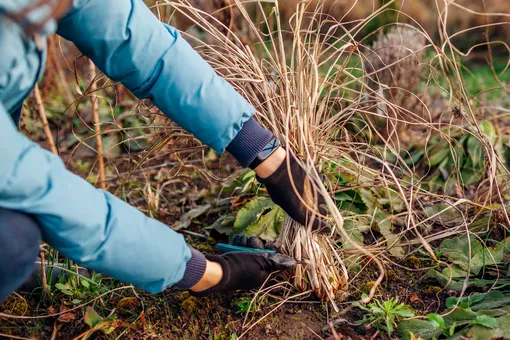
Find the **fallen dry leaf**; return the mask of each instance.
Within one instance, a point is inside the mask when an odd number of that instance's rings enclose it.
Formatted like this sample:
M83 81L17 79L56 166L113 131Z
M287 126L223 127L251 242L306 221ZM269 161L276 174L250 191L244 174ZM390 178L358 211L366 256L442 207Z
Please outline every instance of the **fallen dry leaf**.
M62 323L68 323L77 319L75 314L71 312L67 312L68 308L62 303L60 306L59 311L61 313L58 319L56 320Z

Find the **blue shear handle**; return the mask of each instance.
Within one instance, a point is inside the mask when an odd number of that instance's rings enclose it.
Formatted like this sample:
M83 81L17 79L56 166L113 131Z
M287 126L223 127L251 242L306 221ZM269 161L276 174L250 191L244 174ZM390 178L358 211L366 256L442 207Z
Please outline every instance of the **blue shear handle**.
M223 253L236 252L247 252L264 253L268 253L273 254L277 252L273 250L263 249L253 248L237 246L232 245L223 243L217 243L216 248L219 252Z

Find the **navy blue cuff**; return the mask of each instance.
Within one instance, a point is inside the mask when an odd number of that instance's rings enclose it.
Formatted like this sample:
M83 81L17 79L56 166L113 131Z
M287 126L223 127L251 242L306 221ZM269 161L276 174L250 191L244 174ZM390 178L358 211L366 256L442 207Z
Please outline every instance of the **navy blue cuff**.
M206 267L206 260L205 256L193 248L191 246L190 248L192 256L186 264L186 269L183 278L179 282L175 284L176 287L184 289L188 289L196 285L204 275Z
M256 157L272 139L274 134L264 128L252 117L242 125L242 129L238 132L236 136L227 147L226 150L235 157L237 161L244 167L248 167Z

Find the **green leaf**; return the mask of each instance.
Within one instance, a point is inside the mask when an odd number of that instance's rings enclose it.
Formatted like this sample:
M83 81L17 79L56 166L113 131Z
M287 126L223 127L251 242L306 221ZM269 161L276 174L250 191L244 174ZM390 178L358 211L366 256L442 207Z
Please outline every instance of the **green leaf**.
M243 233L248 237L252 236L256 236L264 240L274 242L278 237L280 233L281 227L285 213L281 208L275 205L270 211L264 214L257 220L247 227Z
M83 287L88 289L89 287L90 289L90 283L86 280L82 280L84 279L80 280L80 283Z
M457 264L460 268L464 270L468 270L468 264L471 259L469 255L470 249L469 247L471 243L471 255L474 256L482 250L482 246L480 242L474 235L464 235L444 240L440 246L440 251L453 263Z
M492 317L485 315L477 315L473 323L473 324L477 324L488 328L496 328L498 327L498 323L496 319Z
M432 206L427 206L424 210L428 217L434 221L443 225L448 226L457 226L463 223L464 219L461 213L456 209L450 205L445 203L439 203Z
M481 251L476 254L472 257L471 266L471 272L476 275L478 275L484 267L497 264L503 264L503 261L510 255L509 240L508 237L504 242L500 242L494 248L488 247L483 247Z
M469 157L465 163L462 168L461 173L462 182L464 186L472 184L479 182L482 178L484 173L483 168L474 166L472 161Z
M427 270L427 275L429 278L436 279L443 287L451 289L455 291L461 291L463 286L463 282L456 281L455 279L452 279L448 276L446 276L436 270L432 269L428 271Z
M419 148L419 149L411 151L410 155L412 156L410 158L406 157L405 159L405 163L409 166L412 167L416 165L421 159L424 155L425 153L425 149L423 148Z
M505 339L509 339L510 329L510 314L505 314L507 315L497 318L497 328L488 328L481 325L474 325L468 333L469 338L479 340Z
M457 324L470 323L476 318L477 314L470 309L468 308L456 308L456 309L452 311L448 314L444 316L445 324L450 325L456 322Z
M362 187L359 191L360 196L364 204L366 205L368 213L372 213L376 208L376 202L377 200L374 194L371 190L363 188Z
M465 278L467 275L467 271L464 270L457 265L455 264L453 264L443 269L442 274L447 277L458 278Z
M181 229L186 228L191 224L192 220L198 217L206 212L211 208L211 204L204 204L206 205L197 206L199 207L190 210L186 213L180 217L180 221L176 223L172 226L172 230L177 231Z
M228 193L233 193L237 191L245 192L245 193L251 189L255 189L257 186L255 182L255 177L256 175L254 171L250 169L247 169L243 171L231 182L224 184L221 190Z
M510 305L510 294L505 294L500 291L495 290L488 293L484 294L485 296L483 300L475 304L470 308L474 311L490 310L498 308L505 306Z
M441 315L433 313L427 315L428 320L436 327L438 327L442 329L444 329L446 328L444 319Z
M84 316L84 320L87 325L92 328L99 324L103 319L92 307L88 306L86 309L85 315Z
M499 308L497 309L485 310L481 310L476 313L479 315L485 315L496 318L501 316L505 315L510 312L510 308L506 307Z
M58 289L62 291L66 290L70 290L71 289L70 287L65 285L61 283L57 283L56 282L55 287Z
M334 195L334 199L337 201L351 201L353 198L344 192L339 192Z
M414 335L414 338L418 338L420 337L425 340L427 340L439 337L443 333L442 329L425 320L414 319L410 320L404 320L400 322L398 326L398 330L402 336L404 340L407 340L411 338L411 334Z
M267 211L274 206L274 204L271 199L264 197L257 197L245 205L237 214L236 219L234 223L233 234L239 234L244 232L246 228L255 222L261 217L263 213Z
M487 296L487 294L483 293L474 293L468 297L469 305L472 306L470 305L476 304L484 300Z
M402 309L395 311L395 315L396 314L402 317L411 317L415 316L414 312L412 310L405 308L406 309Z
M217 231L218 233L227 235L231 233L234 225L235 217L233 214L225 215L224 215L218 218L214 223L204 229L209 230L213 229Z
M404 201L403 201L398 192L390 188L384 188L382 192L386 198L381 198L377 200L380 205L389 205L392 212L400 212L404 209L405 205Z
M370 309L373 314L378 314L383 315L384 313L384 312L381 308L374 305L372 305L371 304Z
M469 154L473 168L478 168L483 166L485 162L485 151L482 145L479 140L475 137L471 135L470 135L468 139L467 140L467 151Z
M60 290L63 294L70 296L72 296L74 295L73 288L67 285L59 283L57 283L56 285L55 283L55 287Z
M450 309L453 308L455 308L457 305L458 303L458 307L465 308L471 307L470 306L468 299L466 297L462 297L460 300L458 297L448 297L446 301L445 306Z
M498 137L497 132L495 128L491 123L487 121L484 121L479 124L479 125L482 131L488 138L491 143L493 143L495 142L497 137Z
M448 142L446 140L442 139L436 144L427 151L427 153L429 156L428 162L429 166L435 166L439 164L449 156L450 152L450 146Z
M355 248L355 243L359 244L363 244L364 237L363 236L363 232L369 231L370 227L362 222L366 222L360 217L361 222L349 219L344 221L344 229L349 238L345 238L342 234L342 245L344 249L351 249Z
M374 216L374 220L377 224L380 232L384 237L387 242L387 246L393 246L389 250L390 254L396 257L401 258L405 255L404 249L399 245L400 243L398 240L398 235L395 235L392 231L392 227L391 218L387 214L380 210L377 210Z

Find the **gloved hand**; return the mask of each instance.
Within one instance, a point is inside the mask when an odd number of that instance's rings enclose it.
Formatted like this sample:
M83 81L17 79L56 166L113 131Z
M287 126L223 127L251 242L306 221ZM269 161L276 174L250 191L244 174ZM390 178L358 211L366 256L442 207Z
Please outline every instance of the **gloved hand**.
M232 237L231 244L237 246L252 248L259 249L264 249L278 251L278 249L275 243L268 241L264 242L259 238L255 236L247 237L242 234L236 234Z
M301 199L305 200L311 196L311 204L315 204L315 217L312 226L315 230L327 225L317 214L327 215L324 206L325 202L322 195L317 195L317 202L313 202L313 187L304 169L298 163L294 155L289 152L290 160L290 171L294 185L299 193L301 200L297 195L292 184L289 176L287 160L285 160L273 174L266 178L256 177L260 183L264 184L273 202L278 205L292 218L304 226L308 226L313 213L302 203ZM308 192L305 196L305 186Z
M215 293L227 292L242 289L251 289L256 288L263 284L272 272L280 270L287 270L293 268L297 263L293 258L280 254L259 253L245 252L231 252L220 256L216 255L210 255L206 256L207 260L219 263L222 266L223 274L221 281L216 285L206 290L199 292L189 292L194 296L200 297L209 295Z

